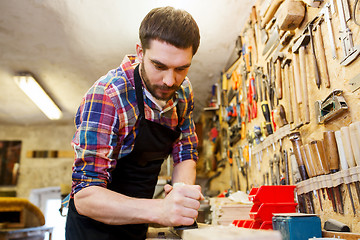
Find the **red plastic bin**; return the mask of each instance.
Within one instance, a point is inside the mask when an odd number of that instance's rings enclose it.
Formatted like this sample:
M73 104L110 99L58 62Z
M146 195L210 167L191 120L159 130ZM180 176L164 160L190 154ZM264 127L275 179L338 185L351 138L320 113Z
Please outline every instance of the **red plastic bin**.
M262 186L258 188L253 188L250 192L248 197L251 202L255 203L275 203L294 202L294 190L296 186L290 185L279 185L277 186Z
M261 204L259 208L255 211L250 211L249 215L251 219L265 221L272 221L273 213L295 213L296 209L297 203L291 202L293 203L265 203Z

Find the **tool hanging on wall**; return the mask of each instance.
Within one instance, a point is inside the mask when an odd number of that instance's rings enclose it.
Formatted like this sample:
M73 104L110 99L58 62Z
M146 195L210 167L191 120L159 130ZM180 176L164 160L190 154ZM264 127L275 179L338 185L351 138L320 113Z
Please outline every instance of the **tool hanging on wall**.
M281 62L282 60L285 56L285 54L281 52L278 52L272 56L273 64L274 62L276 70L275 73L275 81L276 79L275 90L277 99L282 99L282 81L281 66Z
M288 31L289 30L294 30L299 27L305 16L305 7L303 3L304 2L292 0L285 0L280 6L276 13L276 20L280 30Z
M340 22L341 29L340 30L340 39L342 43L343 52L344 56L342 60L341 59L340 64L346 66L352 62L359 56L360 52L360 45L358 45L354 46L353 42L352 33L350 29L348 27L346 23L346 17L344 13L348 11L348 7L344 9L343 3L347 1L347 0L341 1L343 0L335 0L337 1L337 5Z
M343 96L341 96L343 92L342 90L336 89L331 92L323 101L319 100L315 102L315 111L316 119L318 124L322 124L332 119L340 114L344 111L348 109L348 106Z
M302 156L304 160L304 164L309 177L310 178L316 177L318 174L316 170L314 160L309 144L305 144L300 147ZM321 198L320 189L317 189L317 195L319 202L320 208L323 212L322 202Z
M323 131L324 145L326 157L329 163L330 171L331 173L335 173L339 171L340 167L339 162L340 164L338 150L336 141L335 132L331 130ZM341 187L341 185L339 185L335 187L335 191L336 197L342 200ZM351 190L352 189L349 190L350 186L348 184L349 195L351 202L351 203L353 210L354 216L356 212L352 195ZM341 202L343 208L343 204L341 200Z
M306 124L310 123L310 113L309 106L308 93L306 69L305 50L306 47L310 41L310 35L305 33L299 37L296 41L292 48L292 50L294 53L298 52L299 54L300 69L301 79L303 105L304 123Z
M275 49L275 51L274 55L284 50L287 45L288 45L295 34L295 32L293 31L286 31L279 41L277 46L277 40L275 43L268 52L268 53L265 59L267 60L271 55L274 51Z
M340 165L342 170L347 170L349 167L346 157L344 149L340 130L339 130L335 132L335 135L338 153L339 155ZM356 188L357 192L358 201L360 202L360 192L359 185L355 183ZM350 184L351 183L348 183L346 184L348 189L349 195L353 196L352 195ZM355 207L353 204L353 200L352 203L352 207L355 215Z
M292 148L290 148L290 158L293 180L294 183L298 183L302 181L300 174L299 169L297 162L296 157L294 153ZM306 194L295 194L295 196L297 199L299 211L301 213L305 213L309 212L306 201Z
M297 95L298 95L295 77L296 73L295 65L297 65L297 61L293 60L298 58L297 57L294 53L293 53L292 76L288 79L290 80L290 84L289 88L292 88L292 92L291 90L289 91L293 93L291 95L291 107L293 111L294 124L293 129L299 128L303 125L302 121L300 117L299 110L299 105L297 101Z
M351 141L351 135L356 133L350 133L350 128L346 126L345 126L340 129L341 133L341 138L343 145L344 152L346 157L346 160L348 164L348 166L352 168L356 166L360 166L360 162L356 162L355 159L353 151L353 144L355 148L359 146L359 142L355 141ZM360 184L357 180L355 183L356 190L360 201Z
M260 102L261 100L261 106L262 112L266 122L266 127L268 135L269 135L273 134L273 130L271 120L271 115L268 102L267 99L267 81L269 81L265 78L263 78L263 83L264 87L265 87L263 92L264 96L264 98L261 96Z
M313 159L314 167L316 168L317 176L326 175L330 173L329 165L326 159L325 152L322 140L314 140L309 143L309 144L311 151L311 152ZM340 198L335 199L335 188L324 188L327 192L328 197L332 204L334 212L338 212L339 211L342 215L343 214L343 210L342 199Z
M291 63L291 59L289 58L287 58L283 60L281 66L284 70L284 92L285 98L287 101L287 110L289 118L289 123L293 123L294 121L292 105L292 99L290 86L292 83L290 78L291 76L289 67Z
M321 23L323 22L323 18L318 18L318 19L314 25L313 28L315 44L318 53L319 61L319 68L323 70L323 71L320 70L321 79L323 79L325 84L325 88L330 88L330 80L328 71L328 67L325 53L324 44L321 29Z
M302 142L301 137L299 132L294 132L290 134L289 138L292 144L294 153L299 170L302 181L303 180L309 179L306 169L303 158L302 159L301 151L300 146L301 148ZM311 194L311 192L304 194L304 196L305 196L307 212L312 214L315 213L314 209L313 198Z
M332 28L331 19L331 12L330 12L334 7L332 3L332 1L331 1L327 3L326 3L319 13L319 18L324 18L325 21L327 26L328 31L328 35L331 49L333 59L335 59L337 58L336 47L334 39L334 36Z
M288 154L286 150L284 148L283 153L284 164L285 172L285 185L290 185L290 180L289 169L289 165Z
M264 28L273 17L275 13L284 0L273 0L270 5L263 18L262 19L261 27Z
M315 75L315 82L318 88L319 90L321 85L321 80L319 67L318 62L316 55L317 55L315 49L314 41L313 36L313 30L314 24L317 20L317 17L307 24L307 28L306 28L309 34L310 38L311 49L313 58L313 62Z
M270 34L270 36L263 49L262 55L264 56L268 53L270 49L274 49L278 44L280 41L281 36L280 35L279 29L277 25L275 25L271 31Z

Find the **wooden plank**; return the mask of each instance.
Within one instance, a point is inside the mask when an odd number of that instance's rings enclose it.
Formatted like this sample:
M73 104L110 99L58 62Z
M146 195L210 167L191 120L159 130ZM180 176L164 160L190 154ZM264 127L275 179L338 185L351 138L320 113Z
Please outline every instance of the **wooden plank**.
M219 240L217 239L226 240L281 240L282 238L280 232L276 231L268 230L256 230L244 228L240 228L233 226L209 226L205 227L202 227L198 229L184 230L181 236L183 240Z

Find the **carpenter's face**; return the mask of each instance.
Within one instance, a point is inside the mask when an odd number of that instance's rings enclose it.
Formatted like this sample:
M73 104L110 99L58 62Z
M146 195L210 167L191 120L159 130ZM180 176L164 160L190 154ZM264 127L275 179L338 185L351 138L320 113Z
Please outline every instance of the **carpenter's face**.
M166 101L172 98L175 92L180 86L184 80L188 72L192 59L192 47L181 49L162 41L152 40L150 44L150 48L144 52L140 45L137 45L137 51L140 62L140 74L148 91L157 99Z

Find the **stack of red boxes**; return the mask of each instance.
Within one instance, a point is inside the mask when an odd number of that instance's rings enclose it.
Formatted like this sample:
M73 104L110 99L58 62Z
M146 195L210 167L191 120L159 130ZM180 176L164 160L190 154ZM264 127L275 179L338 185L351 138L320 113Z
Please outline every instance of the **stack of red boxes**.
M295 186L283 185L278 186L262 186L259 188L252 188L249 195L249 200L253 202L253 205L249 213L250 219L240 220L234 220L233 225L240 227L256 229L273 229L272 224L272 218L274 213L295 213L297 204L294 200L294 192Z

